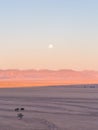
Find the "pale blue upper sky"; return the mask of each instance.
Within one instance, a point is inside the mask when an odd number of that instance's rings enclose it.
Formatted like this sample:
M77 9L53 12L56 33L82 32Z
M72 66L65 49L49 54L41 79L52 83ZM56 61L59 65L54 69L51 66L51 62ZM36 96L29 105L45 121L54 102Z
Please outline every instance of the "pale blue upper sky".
M88 69L98 70L98 0L0 0L0 69L11 69L9 68L16 69L32 69L30 68L37 69L77 69L81 70ZM53 44L55 48L49 49L48 47L49 44Z

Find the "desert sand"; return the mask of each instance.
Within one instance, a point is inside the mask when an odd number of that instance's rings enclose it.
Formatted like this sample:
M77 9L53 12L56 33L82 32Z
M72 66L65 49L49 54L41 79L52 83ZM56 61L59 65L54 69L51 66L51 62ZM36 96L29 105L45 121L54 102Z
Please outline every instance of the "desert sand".
M1 88L0 91L0 130L98 130L98 85L92 85L94 86L88 85L81 85L75 86L56 86L46 87L18 88ZM20 113L13 110L18 107L19 108L23 107L26 109L21 113L25 116L20 121L17 117L17 113Z

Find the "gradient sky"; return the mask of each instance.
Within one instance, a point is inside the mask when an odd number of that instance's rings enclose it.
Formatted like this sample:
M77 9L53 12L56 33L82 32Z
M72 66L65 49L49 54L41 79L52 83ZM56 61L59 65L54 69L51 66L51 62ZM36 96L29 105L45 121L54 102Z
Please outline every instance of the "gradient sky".
M0 0L0 69L66 69L87 70L89 69L94 70L98 70L98 0ZM51 49L48 49L49 44L53 44L55 46Z

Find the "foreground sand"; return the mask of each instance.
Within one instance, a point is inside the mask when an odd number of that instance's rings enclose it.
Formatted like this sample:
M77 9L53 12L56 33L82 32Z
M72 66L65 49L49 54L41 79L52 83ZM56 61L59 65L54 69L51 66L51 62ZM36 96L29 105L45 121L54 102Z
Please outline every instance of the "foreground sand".
M96 84L96 88L90 88L89 86L85 88L84 86L73 86L65 87L61 86L57 87L48 87L28 88L7 89L0 89L0 130L98 130L98 87ZM23 120L18 120L16 115L18 113L13 110L17 107L24 107L25 111L23 112L24 116Z

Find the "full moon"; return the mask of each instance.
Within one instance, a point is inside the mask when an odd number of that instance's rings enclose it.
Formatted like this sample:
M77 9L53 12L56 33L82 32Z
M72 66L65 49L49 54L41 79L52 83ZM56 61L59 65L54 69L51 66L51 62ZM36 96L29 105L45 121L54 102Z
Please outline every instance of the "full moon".
M54 47L53 44L49 44L48 48L51 49Z

